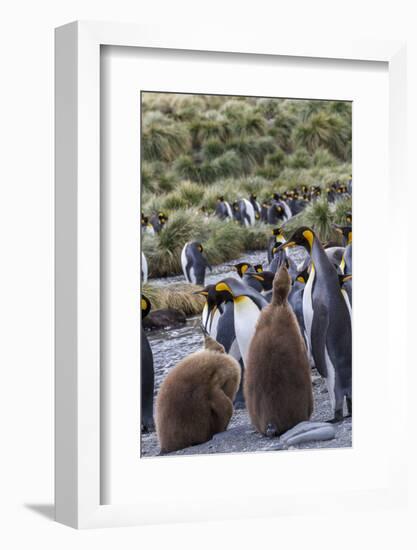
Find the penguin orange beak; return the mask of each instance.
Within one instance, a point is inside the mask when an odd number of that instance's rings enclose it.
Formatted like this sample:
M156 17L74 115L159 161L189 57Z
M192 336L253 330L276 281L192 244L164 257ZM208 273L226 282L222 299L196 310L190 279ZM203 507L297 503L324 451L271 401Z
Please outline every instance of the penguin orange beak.
M281 250L283 250L287 248L291 248L298 245L297 244L297 243L293 241L287 241L287 242L282 244L274 250L277 252Z
M201 291L196 291L191 294L196 295L208 296L208 292L204 290L199 290Z
M207 319L206 326L209 321L210 326L211 326L215 312L217 311L218 307L216 304L211 310L209 313L208 317L207 315ZM207 329L207 326L206 327Z

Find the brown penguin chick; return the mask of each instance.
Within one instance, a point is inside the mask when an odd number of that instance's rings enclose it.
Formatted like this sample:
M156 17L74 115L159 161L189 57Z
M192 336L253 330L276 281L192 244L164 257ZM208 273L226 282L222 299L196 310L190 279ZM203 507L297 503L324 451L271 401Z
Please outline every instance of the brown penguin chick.
M273 283L273 295L271 303L261 311L254 335L251 341L245 367L244 393L247 407L252 423L259 432L270 437L280 435L300 422L310 419L313 408L312 385L306 347L295 316L287 300L291 285L291 280L286 267L282 266L275 276Z
M223 346L207 335L205 341L205 349L187 356L175 366L162 383L156 402L156 428L162 454L167 453L210 440L214 434L226 430L233 413L233 402L240 383L241 370L237 361L226 353Z

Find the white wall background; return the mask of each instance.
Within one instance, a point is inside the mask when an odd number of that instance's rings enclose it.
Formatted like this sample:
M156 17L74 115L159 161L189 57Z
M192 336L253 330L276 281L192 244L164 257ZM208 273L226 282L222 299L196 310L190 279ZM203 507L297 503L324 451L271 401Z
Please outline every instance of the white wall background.
M409 176L412 183L414 152L416 148L417 49L416 22L412 0L351 0L347 2L299 0L292 2L280 0L237 1L215 0L201 2L181 0L153 0L147 3L136 0L37 0L15 0L2 4L0 24L0 138L1 142L0 173L0 351L1 355L0 398L0 546L4 548L85 548L93 546L101 548L138 548L141 543L156 548L224 548L232 544L244 548L287 545L291 548L350 548L370 544L378 548L416 548L416 534L411 525L417 511L392 511L376 514L370 509L368 516L346 516L335 511L328 517L289 518L241 523L168 526L77 532L56 524L45 516L52 515L53 487L53 28L76 19L105 20L175 25L184 34L191 25L210 25L216 34L216 25L246 27L250 33L286 34L291 37L313 33L326 36L371 37L409 39ZM409 189L410 200L403 208L413 224L413 216L405 210L416 201L415 185ZM416 376L410 364L410 397L413 401ZM404 265L400 283L404 283L408 273L416 273ZM395 444L395 434L387 434L387 444ZM416 502L416 483L412 503ZM416 329L410 326L410 337ZM415 298L410 288L410 300Z

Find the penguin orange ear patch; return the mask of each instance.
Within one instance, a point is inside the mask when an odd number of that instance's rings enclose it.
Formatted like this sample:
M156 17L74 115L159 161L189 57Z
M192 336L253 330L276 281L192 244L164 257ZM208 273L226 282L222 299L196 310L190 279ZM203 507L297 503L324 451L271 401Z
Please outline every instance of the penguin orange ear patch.
M307 230L303 231L303 233L304 238L309 242L310 248L312 248L314 239L314 236L311 230Z
M148 306L148 305L145 299L142 298L141 301L141 308L142 310L146 310Z
M222 282L221 282L217 284L215 288L218 292L226 291L230 293L232 293L230 288L226 283Z

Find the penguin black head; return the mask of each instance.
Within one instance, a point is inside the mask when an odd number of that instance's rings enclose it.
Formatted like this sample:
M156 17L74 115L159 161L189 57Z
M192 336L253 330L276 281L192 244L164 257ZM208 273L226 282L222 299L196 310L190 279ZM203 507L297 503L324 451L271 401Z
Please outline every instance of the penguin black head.
M345 226L334 225L335 230L340 234L342 235L347 245L352 243L352 227L351 225Z
M308 251L306 252L311 252L313 245L314 241L318 240L314 232L310 227L302 226L296 230L286 243L281 244L278 248L274 247L276 248L275 252L288 248L295 246L302 246Z
M309 274L307 269L306 269L296 275L296 281L304 284L306 283L309 277Z
M348 281L352 279L352 274L342 275L344 274L340 274L338 275L340 287L344 287L342 286Z
M261 273L263 272L263 268L262 264L257 264L253 266L255 270L257 273Z
M254 193L251 193L250 196L250 200L252 200L256 201L257 197Z
M222 314L222 309L221 305L225 300L222 299L222 296L217 293L215 284L210 284L203 288L202 290L194 292L193 294L204 296L207 304L208 312L206 319L206 326L202 326L203 331L206 330L210 320L218 308Z
M149 313L151 309L151 303L149 299L145 296L142 293L141 298L141 305L142 319L146 317Z
M220 202L224 202L224 198L223 196L219 196L218 198L217 196L217 201Z
M264 291L268 291L272 289L273 280L274 280L275 273L270 271L261 271L263 272L253 273L247 272L245 276L255 279L260 282Z
M159 212L158 217L160 224L163 225L168 221L168 216L162 212Z
M277 201L281 200L281 196L280 193L275 192L274 194L273 192L272 199Z
M346 221L348 225L352 225L352 214L351 212L347 212L346 215Z
M148 216L144 216L142 213L141 221L141 225L146 227L148 225L149 221L149 220Z
M252 268L252 266L250 263L246 262L241 262L236 264L235 264L231 267L234 267L238 273L241 278L242 278L245 273L248 269Z

